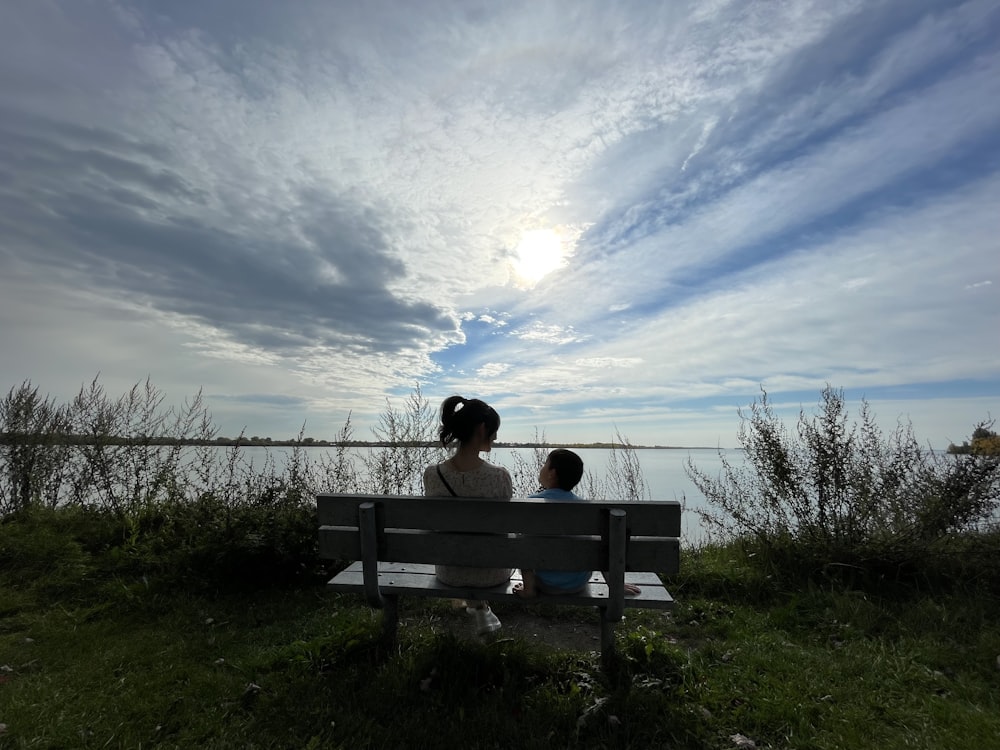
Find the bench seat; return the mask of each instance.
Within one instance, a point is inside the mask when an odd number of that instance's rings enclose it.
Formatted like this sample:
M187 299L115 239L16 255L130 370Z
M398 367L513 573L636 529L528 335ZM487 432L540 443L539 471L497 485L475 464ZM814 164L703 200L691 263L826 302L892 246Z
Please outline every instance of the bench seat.
M586 590L576 594L552 596L543 594L533 599L526 599L514 593L513 586L521 582L521 574L516 570L508 583L490 588L453 587L442 583L434 576L434 566L426 564L379 562L378 567L378 583L382 593L421 597L496 600L511 599L526 603L550 603L581 606L593 606L607 602L609 588L601 571L593 574ZM657 575L653 573L632 572L625 574L625 582L639 585L642 593L624 598L624 608L643 608L669 610L675 602ZM363 565L360 561L351 564L328 582L328 589L335 592L365 594Z

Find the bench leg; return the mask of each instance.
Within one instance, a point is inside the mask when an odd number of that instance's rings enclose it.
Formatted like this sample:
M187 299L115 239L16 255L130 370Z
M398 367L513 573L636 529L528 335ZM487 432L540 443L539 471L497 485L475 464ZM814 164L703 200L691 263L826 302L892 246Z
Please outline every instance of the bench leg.
M382 622L382 635L385 645L389 648L394 648L396 644L398 627L398 595L383 595Z
M615 661L615 643L614 630L616 622L611 621L606 617L606 612L602 610L601 615L601 643L602 665L603 669L608 673L612 668Z

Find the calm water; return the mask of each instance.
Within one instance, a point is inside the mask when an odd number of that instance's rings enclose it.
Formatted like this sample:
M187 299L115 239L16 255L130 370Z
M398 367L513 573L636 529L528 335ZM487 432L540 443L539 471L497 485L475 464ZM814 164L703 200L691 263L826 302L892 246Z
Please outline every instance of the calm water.
M649 492L649 499L684 501L687 509L705 508L706 504L705 498L687 476L684 469L689 456L698 469L714 477L722 467L718 449L646 449L636 451L643 479ZM582 457L586 470L601 478L606 474L611 451L607 449L573 449ZM684 513L683 517L683 534L693 542L703 537L703 533L696 513ZM519 449L494 449L492 458L494 462L509 467L513 462L512 453L518 451L530 458L531 450ZM743 461L743 452L738 450L725 450L724 455L732 464L741 465Z

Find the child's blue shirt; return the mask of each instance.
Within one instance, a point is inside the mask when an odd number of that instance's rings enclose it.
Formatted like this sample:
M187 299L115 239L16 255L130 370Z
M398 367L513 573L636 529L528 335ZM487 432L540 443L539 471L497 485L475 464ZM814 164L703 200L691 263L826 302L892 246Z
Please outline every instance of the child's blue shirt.
M593 571L539 570L535 570L535 576L545 587L573 592L582 588L590 579ZM547 488L529 497L556 500L568 500L585 501L571 491L558 488Z
M557 487L544 489L528 497L535 498L562 500L584 500L572 492Z

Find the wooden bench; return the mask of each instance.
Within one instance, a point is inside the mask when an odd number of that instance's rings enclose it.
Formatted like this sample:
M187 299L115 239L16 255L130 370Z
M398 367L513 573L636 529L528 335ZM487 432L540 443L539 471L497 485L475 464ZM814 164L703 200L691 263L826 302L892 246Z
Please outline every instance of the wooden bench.
M383 633L389 643L396 641L399 595L531 602L515 595L512 586L520 580L519 570L507 584L491 588L452 587L440 583L434 576L434 564L466 566L595 571L586 590L576 595L540 596L546 604L593 605L600 610L602 659L608 667L614 656L614 628L627 608L671 609L674 601L656 574L675 574L679 568L680 505L676 502L585 502L526 499L509 500L342 494L317 495L320 554L322 558L354 562L330 580L327 587L336 592L363 593L372 607L383 609ZM636 596L625 596L624 583L639 584L642 592Z

